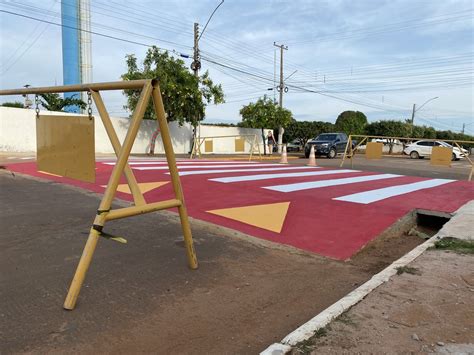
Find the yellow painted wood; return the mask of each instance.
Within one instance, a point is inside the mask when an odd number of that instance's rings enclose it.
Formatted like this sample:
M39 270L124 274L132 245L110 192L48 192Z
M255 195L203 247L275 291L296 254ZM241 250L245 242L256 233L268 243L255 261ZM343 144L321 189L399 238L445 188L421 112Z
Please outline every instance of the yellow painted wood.
M111 120L107 111L105 105L99 92L93 91L91 93L102 121L113 148L116 156L118 157L121 148L121 144L119 139L116 133ZM142 205L147 204L137 185L137 182L132 170L127 163L124 168L124 174L127 180L129 186L129 190L133 196L135 205Z
M234 220L257 227L268 230L273 232L280 233L282 229L288 210L290 202L281 202L279 203L265 204L230 208L206 211L207 212Z
M235 152L244 152L245 150L245 141L247 141L243 138L236 138L235 141Z
M131 122L122 146L105 191L99 206L100 211L109 211L121 176L127 163L133 145L152 92L152 81L146 81L141 92L139 99L132 117ZM63 306L66 309L70 310L74 309L81 288L92 259L100 234L92 227L88 239L74 276ZM107 212L96 214L93 224L97 226L103 226L106 220Z
M205 152L208 153L212 153L213 151L213 141L211 140L206 140L205 143Z
M452 149L447 147L435 146L432 149L432 151L430 161L431 166L432 165L439 166L451 166L452 156Z
M160 187L169 183L169 181L162 181L160 182L139 183L138 182L139 191L140 189L141 193L146 193L152 190ZM131 194L131 192L128 184L119 184L116 191L124 193ZM106 185L101 185L102 187L106 187Z
M95 182L95 153L94 130L94 119L86 116L46 115L41 115L36 120L37 156L37 164L38 170L49 173L88 182Z
M110 211L106 216L106 221L117 219L138 215L160 210L172 208L181 206L181 201L174 199L169 200L161 201L144 205L127 207L114 210Z
M189 268L194 269L198 269L198 263L193 241L192 234L182 189L173 148L170 135L164 107L159 85L158 82L154 82L153 86L152 95L154 107L160 130L162 134L162 139L172 182L175 198L179 200L181 204L178 208L184 239L188 264Z
M379 142L368 142L366 145L365 156L366 154L366 159L380 159L382 158L383 148L383 143Z

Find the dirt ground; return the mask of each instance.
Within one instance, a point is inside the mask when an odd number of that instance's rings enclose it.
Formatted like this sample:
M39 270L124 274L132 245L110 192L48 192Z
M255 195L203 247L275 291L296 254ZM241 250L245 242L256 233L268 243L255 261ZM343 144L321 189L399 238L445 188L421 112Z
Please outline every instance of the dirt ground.
M474 354L474 272L473 267L474 255L462 255L447 251L429 250L408 266L412 268L406 272L395 276L387 283L376 289L361 302L337 319L311 339L294 350L294 354L306 353L317 354L420 354L424 353L457 354Z
M126 237L129 243L125 245L101 239L81 293L76 310L70 312L62 310L62 304L82 250L99 200L98 195L52 182L23 177L1 170L0 175L0 301L0 350L2 354L31 352L36 353L59 353L70 352L93 353L178 353L187 354L258 353L333 303L419 243L416 237L393 238L387 249L367 249L350 262L340 262L262 241L200 221L191 221L200 265L197 271L187 269L178 217L170 212L156 213L113 222L107 225L106 232Z

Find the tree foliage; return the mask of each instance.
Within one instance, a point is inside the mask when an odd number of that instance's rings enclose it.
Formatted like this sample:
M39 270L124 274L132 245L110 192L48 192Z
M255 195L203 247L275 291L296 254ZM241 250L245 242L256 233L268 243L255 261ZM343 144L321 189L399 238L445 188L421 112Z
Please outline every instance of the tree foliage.
M14 102L6 102L1 104L0 106L5 107L22 108L24 108L24 104L21 102L17 102L18 101Z
M240 127L261 128L262 139L265 140L264 128L274 129L280 126L285 127L292 121L292 112L277 105L271 99L266 96L262 97L255 103L250 103L242 107L240 114L242 117L242 122L238 123ZM264 144L264 151L266 154L265 148Z
M221 85L215 85L209 76L207 71L199 77L195 77L188 69L183 61L173 57L154 46L147 51L142 67L139 67L137 59L134 54L126 56L127 72L121 76L123 80L158 79L165 109L168 121L178 121L181 126L185 122L190 122L194 126L205 117L205 109L206 105L211 103L218 104L224 102L224 95ZM140 95L140 91L134 90L125 90L124 93L127 98L127 104L126 108L133 111L137 104ZM157 119L151 101L145 113L144 119Z
M286 142L297 140L304 147L308 140L314 138L320 134L334 131L334 126L332 123L320 121L300 121L292 120L289 124L285 129L286 137Z
M347 135L354 134L363 134L366 126L368 122L367 121L367 117L362 112L356 111L345 111L338 115L335 125L336 130L346 133Z
M81 109L85 109L87 105L85 102L78 98L74 97L70 97L62 98L59 94L55 93L47 93L45 94L40 94L40 103L46 110L51 111L63 111L66 107L73 106L77 106Z

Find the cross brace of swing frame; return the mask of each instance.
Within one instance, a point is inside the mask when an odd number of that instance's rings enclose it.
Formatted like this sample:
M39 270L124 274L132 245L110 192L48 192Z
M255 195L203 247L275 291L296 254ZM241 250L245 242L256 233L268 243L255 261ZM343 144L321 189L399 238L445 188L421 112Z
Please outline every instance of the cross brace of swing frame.
M188 264L191 269L197 269L198 265L182 189L162 99L158 80L138 80L61 86L0 90L0 96L7 95L14 95L77 92L85 91L91 94L117 157L117 161L114 167L94 220L85 246L70 287L63 306L67 310L74 310L83 283L99 239L106 221L177 207L184 237ZM127 163L142 120L151 97L161 133L175 198L169 200L151 203L145 201L132 170ZM132 115L131 122L125 138L121 145L99 91L112 90L141 90L140 98ZM134 206L111 210L111 205L118 187L119 182L122 172L125 176L134 200Z

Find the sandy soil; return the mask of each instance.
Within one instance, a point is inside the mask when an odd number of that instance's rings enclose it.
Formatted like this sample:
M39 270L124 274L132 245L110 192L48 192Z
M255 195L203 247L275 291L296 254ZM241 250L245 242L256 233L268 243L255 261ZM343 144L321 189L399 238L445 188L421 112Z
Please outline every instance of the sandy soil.
M319 354L408 354L439 353L474 354L474 255L462 255L445 251L430 250L410 264L413 274L405 273L396 276L370 294L361 302L333 322L325 329L293 351L294 354L304 353Z

